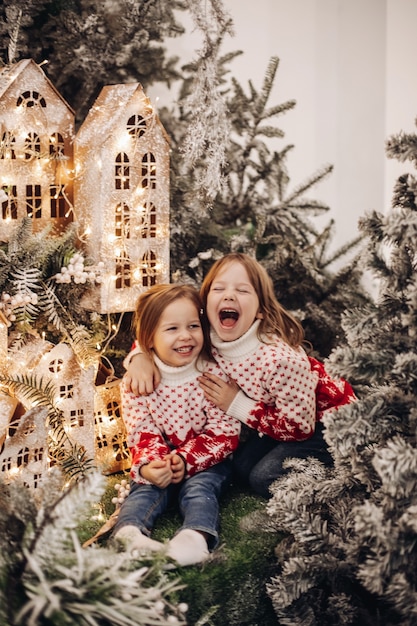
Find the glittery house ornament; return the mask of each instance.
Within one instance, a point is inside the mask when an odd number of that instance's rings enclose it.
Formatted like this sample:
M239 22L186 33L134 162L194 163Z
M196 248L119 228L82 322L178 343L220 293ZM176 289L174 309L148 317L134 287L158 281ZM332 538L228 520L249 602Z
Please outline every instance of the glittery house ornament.
M26 216L32 216L35 232L51 225L56 233L61 233L72 220L72 210L73 192L72 187L74 123L74 112L58 92L39 66L30 58L0 69L0 240L7 241L18 224Z
M166 133L140 83L105 86L77 134L75 141L76 172L74 190L80 234L89 255L97 265L100 261L103 267L101 284L82 304L100 313L133 311L138 295L152 284L169 281L169 143Z
M105 475L130 468L130 458L125 439L125 429L121 414L119 380L97 384L97 367L93 363L83 368L79 363L71 347L63 343L55 345L39 340L26 345L14 357L9 367L11 375L21 372L24 363L24 370L34 375L45 383L49 381L53 383L56 393L55 401L63 413L65 430L70 440L85 449L88 458L94 459L96 465ZM0 441L0 471L6 481L18 475L22 478L27 486L36 489L53 462L48 453L48 442L47 413L45 408L30 405L25 398L17 394L16 398L0 394L0 407L7 409L8 417L7 424L3 425ZM15 410L19 400L20 411Z

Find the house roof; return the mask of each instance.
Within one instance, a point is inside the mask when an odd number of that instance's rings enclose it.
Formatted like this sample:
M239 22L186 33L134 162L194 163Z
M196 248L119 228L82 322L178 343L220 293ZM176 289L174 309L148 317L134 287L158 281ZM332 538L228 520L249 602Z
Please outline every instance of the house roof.
M101 136L105 139L109 137L114 127L119 124L126 125L126 108L133 96L138 95L142 99L145 105L150 103L140 83L125 83L127 84L108 85L103 87L99 95L77 133L76 141L82 144L90 141L92 136L96 137ZM159 126L167 142L169 143L169 138L157 115L155 115L155 120Z
M0 99L4 96L9 88L18 77L22 76L25 70L30 66L34 67L40 73L41 73L45 80L58 97L70 111L74 116L75 113L71 106L65 100L37 63L32 59L23 59L14 64L3 66L5 67L0 68Z

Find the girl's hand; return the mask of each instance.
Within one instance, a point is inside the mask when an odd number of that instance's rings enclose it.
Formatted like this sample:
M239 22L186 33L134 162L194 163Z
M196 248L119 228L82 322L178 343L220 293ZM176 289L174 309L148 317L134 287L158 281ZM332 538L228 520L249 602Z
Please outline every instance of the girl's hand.
M164 458L166 459L154 460L140 468L140 475L154 485L162 489L168 487L172 481L173 473L171 469L170 458Z
M174 452L170 456L171 468L172 474L172 478L171 482L174 484L178 484L183 480L185 473L185 464L183 459L179 455Z
M160 382L161 377L158 369L149 355L140 352L139 354L133 355L128 366L124 379L127 391L130 391L136 395L141 396L148 395L153 392Z
M216 375L208 373L203 373L203 375L198 378L199 383L204 392L205 397L216 405L217 407L226 412L237 394L240 390L240 387L232 380L227 381L229 382L224 381Z

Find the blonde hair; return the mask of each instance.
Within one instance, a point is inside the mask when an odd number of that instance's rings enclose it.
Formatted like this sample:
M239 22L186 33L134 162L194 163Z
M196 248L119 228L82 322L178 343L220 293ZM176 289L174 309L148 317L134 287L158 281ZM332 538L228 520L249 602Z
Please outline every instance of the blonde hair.
M265 269L257 260L246 254L237 252L227 254L213 264L203 281L200 291L204 307L206 308L208 294L217 275L228 263L238 262L245 268L251 283L259 299L259 312L263 315L258 330L258 336L262 341L262 336L270 338L277 336L293 347L300 347L304 341L304 331L300 322L279 303L275 295L272 281Z
M189 285L177 284L158 284L151 287L140 295L137 301L133 321L133 326L138 343L143 351L148 354L152 354L151 348L157 326L161 316L166 308L175 301L181 298L186 298L192 302L195 306L201 323L204 340L202 354L207 359L211 358L211 349L208 320L204 314L202 302L199 292L193 287Z

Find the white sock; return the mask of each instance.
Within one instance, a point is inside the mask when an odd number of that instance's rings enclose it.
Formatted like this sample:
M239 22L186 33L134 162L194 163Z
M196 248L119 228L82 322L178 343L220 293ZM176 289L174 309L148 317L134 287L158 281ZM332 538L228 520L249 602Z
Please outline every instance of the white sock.
M122 541L133 556L138 556L142 554L148 554L152 552L160 551L165 548L164 544L150 538L145 535L134 525L125 525L115 534L115 538Z
M209 552L206 540L200 532L187 528L179 531L168 543L168 549L166 554L177 562L181 566L193 565L204 561L209 556Z

